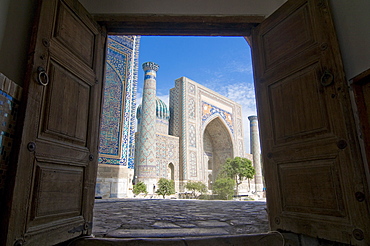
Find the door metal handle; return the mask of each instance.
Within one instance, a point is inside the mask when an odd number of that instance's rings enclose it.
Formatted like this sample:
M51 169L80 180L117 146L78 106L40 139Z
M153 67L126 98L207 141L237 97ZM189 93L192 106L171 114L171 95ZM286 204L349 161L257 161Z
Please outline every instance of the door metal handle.
M40 66L37 69L38 73L37 80L41 85L46 86L47 86L49 82L49 78L44 68Z
M334 77L332 73L327 70L325 70L323 75L321 77L321 81L320 81L322 85L326 87L327 86L331 85L333 83L334 79Z

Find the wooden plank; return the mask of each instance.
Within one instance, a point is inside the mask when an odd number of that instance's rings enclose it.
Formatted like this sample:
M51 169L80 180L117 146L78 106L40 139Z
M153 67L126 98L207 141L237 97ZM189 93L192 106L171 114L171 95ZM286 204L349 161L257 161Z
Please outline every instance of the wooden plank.
M189 35L194 36L249 36L251 33L251 29L263 20L264 16L195 16L159 15L117 15L107 14L105 15L95 15L94 17L101 25L105 26L110 34L141 35L181 35L185 36Z

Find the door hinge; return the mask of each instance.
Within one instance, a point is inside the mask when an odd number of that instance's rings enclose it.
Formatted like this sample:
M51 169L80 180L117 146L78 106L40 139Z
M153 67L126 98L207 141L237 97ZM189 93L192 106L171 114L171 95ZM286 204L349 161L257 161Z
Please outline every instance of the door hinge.
M69 229L68 233L74 233L83 232L89 229L92 229L92 222L85 222L85 223L76 227L73 227L70 231Z

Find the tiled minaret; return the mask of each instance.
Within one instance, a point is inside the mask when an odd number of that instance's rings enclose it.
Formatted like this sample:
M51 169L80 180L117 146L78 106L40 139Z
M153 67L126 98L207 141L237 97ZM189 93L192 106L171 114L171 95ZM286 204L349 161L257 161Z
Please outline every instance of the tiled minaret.
M147 191L150 193L155 186L158 180L156 169L156 73L158 70L159 66L152 62L147 62L143 64L143 70L145 71L144 80L144 84L142 104L142 112L138 132L138 152L136 155L137 159L135 169L136 173L135 175L136 181L143 181L147 186Z
M261 166L260 149L259 135L258 126L258 120L257 116L249 116L248 118L250 121L250 145L251 153L253 156L253 163L255 170L255 188L257 192L262 192L263 190L262 170Z

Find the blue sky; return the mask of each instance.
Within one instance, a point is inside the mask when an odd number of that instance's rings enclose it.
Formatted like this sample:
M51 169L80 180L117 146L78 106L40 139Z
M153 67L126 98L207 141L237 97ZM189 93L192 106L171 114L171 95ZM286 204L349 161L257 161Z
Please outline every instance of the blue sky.
M161 98L168 106L169 90L174 87L174 81L183 76L187 77L198 83L211 89L233 100L242 105L243 111L244 135L246 147L245 151L249 153L249 120L246 118L250 115L256 115L256 109L250 48L245 39L241 37L186 37L142 36L140 44L139 61L139 77L137 103L141 104L141 99L143 84L143 71L141 66L144 62L151 61L157 63L160 67L157 73L157 96Z

